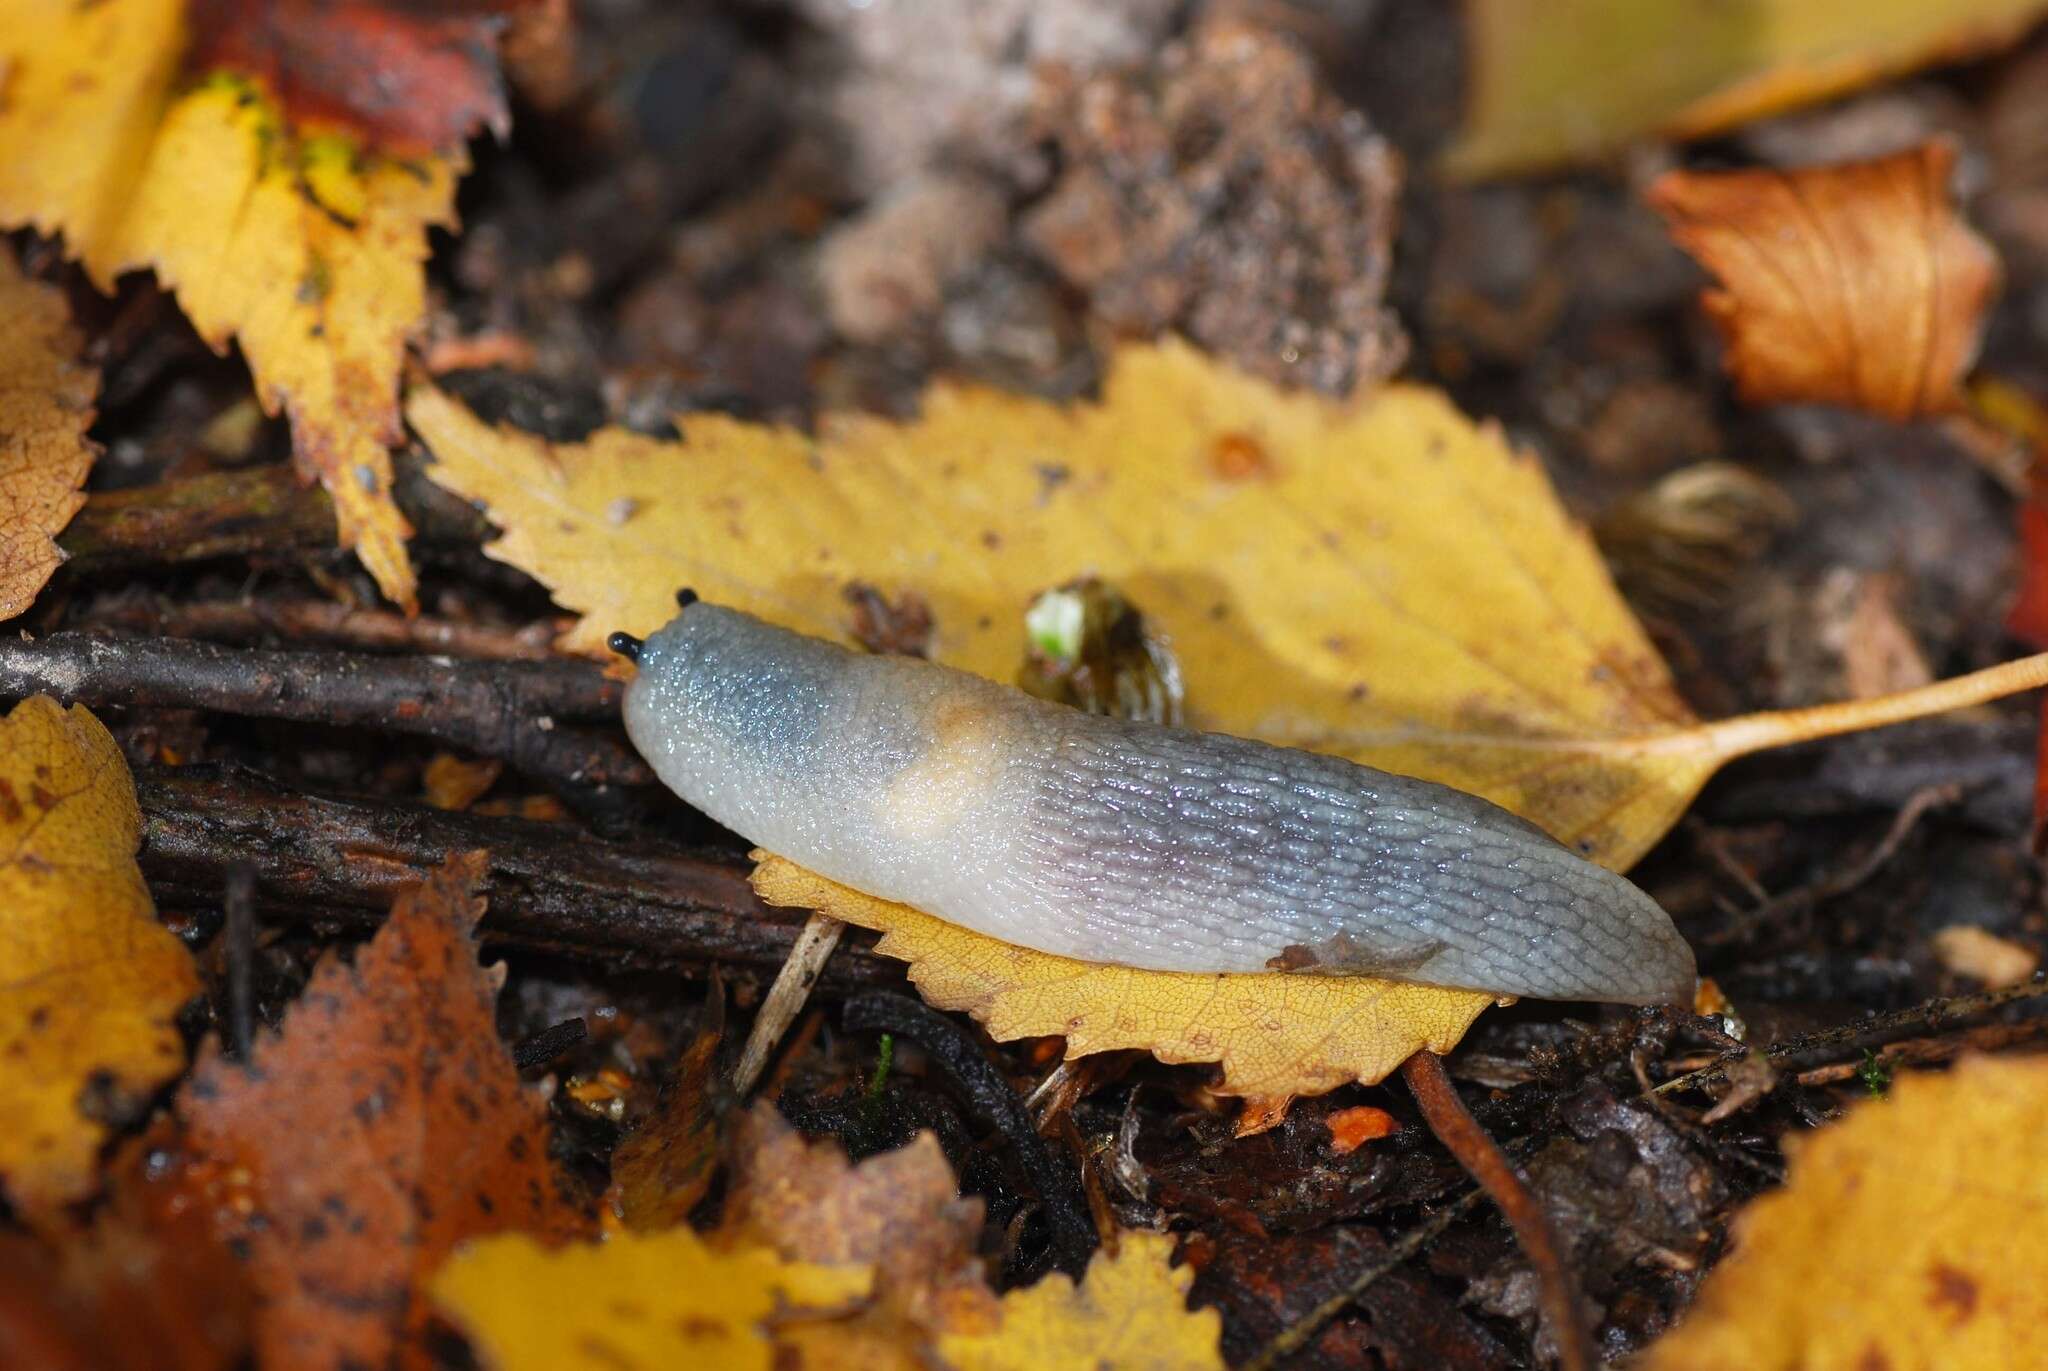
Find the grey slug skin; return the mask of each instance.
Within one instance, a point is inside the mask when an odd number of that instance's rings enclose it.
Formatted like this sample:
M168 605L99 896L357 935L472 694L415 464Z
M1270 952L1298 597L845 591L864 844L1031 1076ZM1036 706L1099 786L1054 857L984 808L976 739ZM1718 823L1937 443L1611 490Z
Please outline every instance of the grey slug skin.
M1531 824L1476 796L1327 756L1233 737L1095 717L923 660L859 654L725 608L697 602L645 642L623 709L629 734L666 785L741 836L842 883L1016 944L1083 960L1183 972L1255 972L1277 967L1365 972L1411 981L1539 998L1649 1003L1691 1001L1695 959L1661 907L1624 878L1574 855Z

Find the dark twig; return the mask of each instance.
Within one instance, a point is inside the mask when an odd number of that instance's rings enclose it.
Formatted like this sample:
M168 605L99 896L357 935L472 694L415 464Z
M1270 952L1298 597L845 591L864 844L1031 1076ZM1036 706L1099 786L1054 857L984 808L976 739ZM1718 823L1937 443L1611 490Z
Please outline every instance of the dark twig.
M163 638L113 638L65 633L34 641L0 637L0 697L21 697L41 692L90 705L195 708L233 714L386 730L422 736L480 755L504 760L527 774L561 785L595 787L651 783L651 771L624 743L608 735L558 726L558 718L615 718L620 689L593 664L577 661L468 663L447 659L326 652L257 651Z
M472 659L549 660L558 625L543 620L515 629L423 616L409 617L391 610L354 607L329 600L301 597L268 596L191 602L138 601L97 603L85 616L86 624L166 637L249 643L278 638L384 652L437 653Z
M1498 1206L1538 1276L1540 1306L1558 1346L1560 1364L1567 1371L1589 1371L1596 1365L1582 1315L1578 1287L1550 1220L1505 1153L1468 1112L1437 1055L1426 1050L1413 1053L1403 1065L1402 1075L1431 1129Z
M255 907L255 870L245 862L230 865L225 880L223 941L225 947L229 1038L233 1057L246 1062L254 1045L253 972L257 926Z
M1343 1290L1323 1301L1297 1322L1277 1335L1254 1357L1243 1365L1241 1371L1269 1371L1285 1358L1300 1350L1334 1318L1379 1280L1400 1267L1475 1206L1485 1192L1475 1187L1444 1207L1387 1248L1381 1258L1361 1269Z
M842 1019L849 1031L885 1031L915 1042L953 1080L976 1110L1011 1143L1027 1176L1037 1188L1048 1225L1056 1266L1078 1280L1083 1275L1097 1239L1072 1166L1039 1134L1021 1100L984 1054L980 1044L950 1019L917 1000L888 992L871 992L848 1001Z
M1704 939L1706 945L1720 945L1744 939L1763 925L1811 910L1824 902L1854 890L1875 876L1894 856L1924 815L1932 810L1952 805L1962 798L1963 788L1953 782L1928 786L1914 792L1899 809L1886 833L1867 854L1821 881L1770 897Z
M306 483L285 463L203 474L119 491L93 493L59 538L73 574L181 563L227 556L329 554L335 547L336 527L331 499L319 485ZM419 461L408 451L398 455L394 498L423 541L476 544L489 535L489 525L466 503L422 478Z
M2048 1034L2048 1018L2035 1018L2016 1023L1987 1025L1972 1029L1959 1030L1949 1036L1903 1040L1886 1045L1874 1054L1876 1064L1886 1067L1925 1065L1951 1060L1967 1051L1995 1051ZM1830 1085L1854 1078L1867 1069L1866 1061L1833 1063L1798 1073L1796 1079L1801 1086Z
M580 1016L559 1022L526 1037L514 1045L511 1053L516 1067L523 1071L535 1068L549 1062L570 1048L584 1041L587 1036L587 1022Z
M1965 996L1936 998L1918 1005L1789 1039L1764 1048L1764 1057L1774 1064L1809 1053L1854 1045L1868 1038L1910 1027L1940 1028L1945 1022L1970 1017L2010 1003L2048 996L2048 974L2038 973L2029 981L2017 986ZM1654 1086L1654 1093L1662 1095L1719 1081L1725 1075L1728 1064L1747 1054L1747 1048L1724 1051L1719 1060Z
M489 902L482 933L493 944L557 953L614 969L660 967L703 972L716 962L775 967L786 961L805 914L766 906L754 896L742 864L708 860L651 842L607 842L569 824L452 812L386 801L354 802L299 793L246 770L192 766L137 770L138 795L145 818L142 868L160 905L212 906L230 867L244 861L256 869L256 901L271 923L303 926L312 921L374 928L399 892L453 852L481 848L491 854L480 892ZM825 974L827 984L869 983L898 975L897 964L873 957L871 937L848 937Z

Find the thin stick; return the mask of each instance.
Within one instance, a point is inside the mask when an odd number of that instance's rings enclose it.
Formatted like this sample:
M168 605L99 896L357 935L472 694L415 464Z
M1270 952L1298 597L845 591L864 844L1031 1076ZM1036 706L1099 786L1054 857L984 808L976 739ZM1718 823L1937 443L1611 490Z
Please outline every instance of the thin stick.
M732 1078L733 1094L742 1099L749 1094L788 1027L802 1009L826 962L847 926L840 920L815 912L810 915L763 1002Z
M1466 1109L1438 1056L1425 1050L1414 1053L1402 1066L1402 1075L1432 1130L1499 1207L1538 1276L1540 1308L1558 1344L1560 1365L1567 1371L1589 1371L1596 1365L1582 1317L1577 1283L1564 1258L1553 1225L1507 1156Z
M1841 1025L1772 1044L1764 1049L1766 1059L1775 1062L1816 1050L1852 1044L1866 1037L1909 1026L1939 1027L1943 1020L1975 1015L2013 1002L2048 996L2048 973L2039 973L2022 985L1965 996L1940 998L1847 1025ZM1725 1051L1720 1060L1656 1085L1650 1093L1662 1095L1717 1081L1725 1074L1727 1064L1743 1056L1748 1048Z
M1874 848L1855 863L1819 882L1767 898L1701 942L1714 947L1743 939L1760 927L1788 913L1809 909L1853 890L1872 879L1894 856L1927 812L1953 804L1962 798L1962 786L1947 782L1918 789L1897 812L1889 828Z
M1309 1314L1273 1338L1257 1355L1243 1365L1242 1371L1270 1371L1281 1360L1300 1350L1331 1320L1375 1283L1401 1266L1458 1219L1470 1211L1485 1192L1474 1187L1393 1243L1380 1259L1364 1267L1343 1290L1318 1304Z
M608 732L563 726L563 718L615 720L621 687L605 679L595 664L578 660L467 662L441 658L319 651L246 650L165 638L117 638L63 632L33 642L0 636L0 697L17 698L41 692L93 706L193 708L249 716L421 735L484 756L499 758L529 774L569 788L651 784L654 776L638 755Z
M225 916L223 937L226 953L226 976L228 996L228 1035L234 1059L247 1062L254 1045L253 970L257 932L256 903L256 870L251 864L238 861L227 869L223 901Z

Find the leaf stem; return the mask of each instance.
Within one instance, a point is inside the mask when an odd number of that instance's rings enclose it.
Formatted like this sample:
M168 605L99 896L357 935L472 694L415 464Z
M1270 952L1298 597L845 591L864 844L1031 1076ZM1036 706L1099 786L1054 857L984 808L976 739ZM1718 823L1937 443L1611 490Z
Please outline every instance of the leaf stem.
M1706 754L1725 760L1764 749L1908 721L1984 703L2026 690L2048 686L2048 652L1880 697L1801 708L1756 713L1631 740L1616 740L1600 749L1646 756L1671 753Z
M1437 1055L1426 1050L1413 1053L1402 1066L1402 1075L1424 1116L1439 1139L1489 1195L1505 1217L1538 1277L1540 1307L1558 1345L1559 1362L1564 1371L1590 1371L1596 1364L1581 1313L1581 1298L1551 1221L1504 1151L1468 1112Z

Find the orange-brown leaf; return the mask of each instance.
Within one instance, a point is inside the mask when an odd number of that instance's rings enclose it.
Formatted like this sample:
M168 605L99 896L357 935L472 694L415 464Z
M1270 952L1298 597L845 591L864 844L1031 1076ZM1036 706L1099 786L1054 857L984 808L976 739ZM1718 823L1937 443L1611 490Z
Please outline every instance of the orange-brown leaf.
M718 1085L718 1056L723 1037L723 1000L714 993L715 1019L700 1026L682 1054L657 1110L614 1147L611 1160L612 1184L606 1198L616 1216L633 1232L654 1232L680 1224L709 1190L718 1158L721 1113L713 1094Z
M147 1159L166 1131L158 1127L124 1149L110 1168L115 1174L110 1201L98 1209L88 1230L55 1232L46 1244L19 1237L0 1240L0 1365L50 1371L227 1371L247 1365L253 1301L239 1261L215 1240L208 1211L147 1185Z
M398 898L390 919L351 964L330 955L275 1035L258 1046L247 1068L208 1050L177 1102L200 1162L248 1176L244 1197L221 1205L219 1223L249 1250L249 1268L262 1300L257 1329L259 1365L386 1365L396 1354L415 1362L427 1311L419 1283L464 1239L511 1229L553 1238L579 1230L582 1218L560 1198L548 1159L544 1105L522 1085L496 1030L494 1005L501 979L479 965L473 928L484 906L470 891L481 870L481 853L454 856L425 883Z
M1748 404L1832 402L1901 421L1962 406L1961 379L1976 356L1985 313L2001 274L1995 252L1958 216L1948 184L1955 152L1946 142L1934 141L1892 156L1865 162L1787 171L1670 172L1652 186L1649 201L1668 219L1675 240L1719 278L1721 286L1704 292L1701 303L1725 337L1727 367Z
M98 450L85 436L98 390L98 374L78 361L80 341L60 291L24 278L10 250L0 243L0 621L23 612L64 557L53 540L85 501L81 488Z

